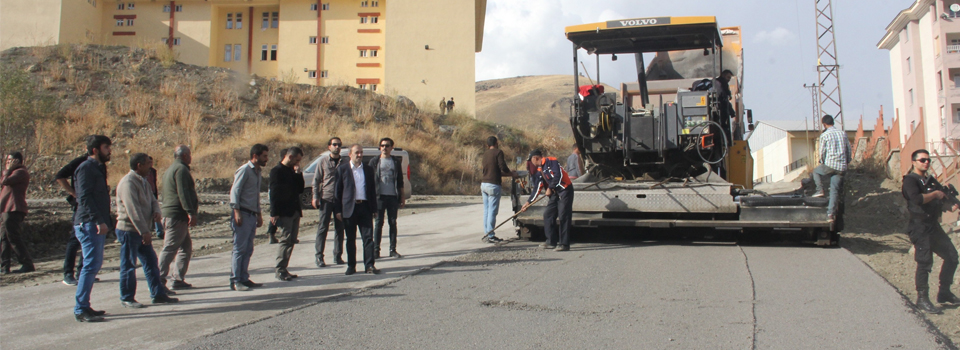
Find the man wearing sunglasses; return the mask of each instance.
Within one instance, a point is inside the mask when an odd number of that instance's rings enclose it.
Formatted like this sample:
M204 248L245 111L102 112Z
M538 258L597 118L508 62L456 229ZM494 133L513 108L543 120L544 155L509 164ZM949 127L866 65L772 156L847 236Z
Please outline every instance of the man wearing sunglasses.
M395 258L403 257L397 252L397 219L398 209L405 206L405 200L403 194L404 183L401 167L402 159L391 155L395 142L389 138L382 138L379 145L381 153L378 157L372 158L369 163L374 172L376 200L378 209L374 229L375 258L380 258L380 249L385 213L389 223L390 257Z
M335 187L337 179L337 168L341 162L341 154L342 140L338 137L333 137L328 140L329 154L323 155L318 162L314 179L312 185L313 197L312 204L314 208L319 209L320 217L320 223L317 230L315 248L315 261L317 267L325 267L324 254L327 235L333 212L335 197ZM344 229L342 220L333 220L335 245L333 249L334 262L341 265L345 263L342 258L344 239Z
M845 132L834 127L834 120L832 116L826 115L821 119L824 130L818 140L820 153L819 158L821 163L814 171L813 177L816 185L816 192L815 197L821 197L825 195L824 185L829 186L829 199L827 209L828 220L835 220L836 208L844 174L851 159L851 147Z
M915 259L917 266L915 278L918 295L916 306L925 312L939 314L943 311L933 304L928 297L928 277L932 269L934 253L943 259L939 277L940 283L937 303L960 304L960 299L949 290L958 266L958 253L952 242L939 224L942 210L958 211L958 204L949 205L944 199L948 196L942 191L938 190L941 186L934 177L926 174L931 164L928 150L921 149L913 152L911 156L913 168L911 172L902 178L902 194L906 200L910 219L908 227L908 234L915 249Z

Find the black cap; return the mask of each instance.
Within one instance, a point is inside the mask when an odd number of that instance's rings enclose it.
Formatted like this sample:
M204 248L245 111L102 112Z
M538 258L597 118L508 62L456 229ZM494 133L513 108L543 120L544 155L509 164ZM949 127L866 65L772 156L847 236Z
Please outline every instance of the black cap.
M538 149L535 149L531 151L528 156L528 161L530 161L531 160L533 156L543 156L542 151Z

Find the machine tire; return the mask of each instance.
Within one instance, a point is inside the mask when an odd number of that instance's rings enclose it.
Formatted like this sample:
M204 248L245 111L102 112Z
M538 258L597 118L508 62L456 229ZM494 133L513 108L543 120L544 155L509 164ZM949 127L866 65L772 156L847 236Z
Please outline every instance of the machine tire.
M309 192L305 190L300 196L301 204L302 208L305 209L313 209L312 202L312 192Z

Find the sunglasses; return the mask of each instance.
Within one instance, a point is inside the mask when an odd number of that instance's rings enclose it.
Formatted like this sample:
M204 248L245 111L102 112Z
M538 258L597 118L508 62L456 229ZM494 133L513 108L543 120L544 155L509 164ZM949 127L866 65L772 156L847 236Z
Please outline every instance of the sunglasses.
M338 147L339 147L343 144L339 143L331 143L331 146Z
M929 163L931 159L929 158L921 158L919 159L914 160L921 163Z

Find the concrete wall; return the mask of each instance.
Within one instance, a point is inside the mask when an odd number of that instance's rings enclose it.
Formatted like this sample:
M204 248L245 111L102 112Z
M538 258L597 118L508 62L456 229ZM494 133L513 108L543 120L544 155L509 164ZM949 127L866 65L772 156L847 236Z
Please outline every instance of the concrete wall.
M50 45L59 43L61 8L61 0L0 0L0 50L5 50L12 47ZM83 3L92 8L93 6L84 0L71 0Z
M784 167L790 164L789 151L789 142L788 138L783 138L768 145L752 153L754 160L754 178L761 178L771 174L773 183L784 179Z
M475 38L477 5L475 0L421 0L415 1L394 0L387 2L387 12L390 16L386 30L386 83L387 93L395 92L407 96L419 105L425 102L433 104L443 97L454 97L456 104L456 110L475 116L475 54L477 47L475 40L462 40L468 38ZM461 38L456 41L449 38Z
M102 30L100 24L103 12L102 10L110 6L115 6L115 3L99 0L95 2L97 6L93 6L94 2L85 0L62 0L62 14L60 20L59 42L64 43L76 43L99 44L103 42Z

